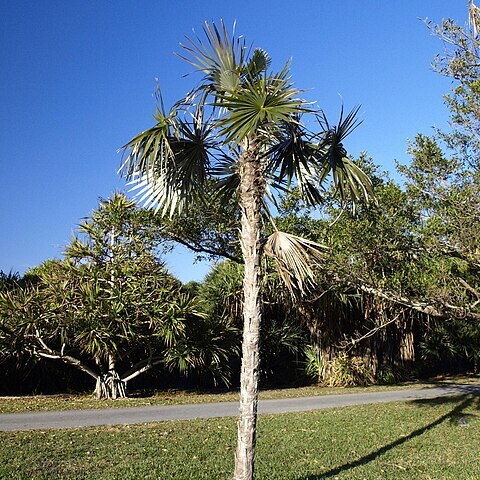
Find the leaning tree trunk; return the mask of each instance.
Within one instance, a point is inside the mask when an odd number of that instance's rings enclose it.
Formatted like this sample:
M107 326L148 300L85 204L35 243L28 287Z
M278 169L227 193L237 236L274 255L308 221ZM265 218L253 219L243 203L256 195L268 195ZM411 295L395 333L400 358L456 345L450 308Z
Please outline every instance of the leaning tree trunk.
M244 259L243 306L243 321L242 364L240 382L240 414L238 422L238 434L234 476L235 480L253 480L256 437L256 428L258 393L259 367L259 350L261 311L261 279L262 275L260 262L261 250L260 234L261 228L261 200L264 188L261 166L253 148L247 151L240 164L240 203L242 212L240 240Z

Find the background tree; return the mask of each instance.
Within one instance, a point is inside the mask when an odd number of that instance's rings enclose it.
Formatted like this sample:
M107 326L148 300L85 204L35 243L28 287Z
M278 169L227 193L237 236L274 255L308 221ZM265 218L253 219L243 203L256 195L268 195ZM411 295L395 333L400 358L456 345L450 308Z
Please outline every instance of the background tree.
M0 269L0 292L8 291L9 290L14 288L21 282L21 278L19 274L15 272L10 271L9 273L4 272Z
M375 188L377 203L369 205L358 205L354 213L348 204L349 200L337 201L332 192L325 192L325 202L319 214L315 215L294 192L282 201L279 222L281 228L323 244L328 248L329 261L319 264L316 273L316 287L296 306L301 312L300 316L309 328L311 337L311 348L308 353L311 370L320 382L331 385L361 383L367 383L384 377L386 371L401 371L411 367L414 357L412 316L409 307L389 299L385 292L398 299L407 297L426 282L426 274L418 275L422 270L417 238L415 232L419 213L407 200L406 193L392 180L363 155L356 161L368 174ZM346 367L351 368L352 376L345 375Z
M20 350L37 357L60 360L81 370L95 379L97 396L113 398L125 396L127 383L158 364L187 373L195 369L208 370L218 378L227 381L229 349L229 331L205 319L195 297L182 292L181 284L169 275L155 253L157 230L148 220L149 212L136 210L135 203L116 193L110 200L100 202L98 209L80 225L79 234L67 248L65 262L53 262L35 271L35 280L32 284L3 293L0 298L0 313L3 344L15 346Z
M298 97L300 93L290 82L288 64L279 72L270 71L271 59L265 51L256 48L251 54L243 38L231 38L222 23L221 28L205 23L204 32L206 40L188 40L184 47L189 61L203 76L200 85L181 100L167 113L162 104L157 108L154 127L139 134L126 145L128 153L122 169L127 178L136 183L147 206L154 206L161 214L172 216L194 203L204 201L206 179L216 179L217 192L227 201L233 198L238 202L240 225L240 243L244 266L243 295L243 329L240 410L235 468L235 479L253 479L258 391L262 272L262 253L272 257L280 275L292 291L304 288L313 275L310 263L321 256L321 247L309 241L275 230L268 239L264 237L264 221L274 224L267 199L274 203L273 189L289 189L294 183L311 205L322 200L318 189L330 173L336 189L343 195L348 190L355 199L367 198L371 193L371 184L361 170L347 158L343 141L357 124L354 112L340 119L338 126L330 125L322 114L310 110L310 106ZM318 132L310 132L301 121L301 115L317 113Z
M442 21L441 25L428 24L432 31L444 41L444 53L436 57L433 68L454 80L452 92L445 98L451 113L452 130L448 132L437 130L433 136L418 135L410 146L411 165L398 167L407 180L403 190L392 182L379 184L374 180L379 204L359 208L355 218L334 203L325 212L325 222L316 221L302 212L300 229L318 232L308 238L323 242L332 247L334 261L330 262L331 270L322 270L324 290L351 294L362 302L357 305L365 318L362 328L372 328L366 314L373 318L377 317L382 324L396 327L395 332L402 332L403 358L414 355L412 319L417 325L417 331L424 339L416 345L430 365L442 358L466 358L478 363L478 324L480 309L479 259L480 227L479 127L480 123L479 106L479 9L470 1L470 25L464 28L449 20ZM352 334L355 323L338 328L341 323L327 325L318 344L332 345L332 332ZM353 336L371 342L387 332L389 328L378 331L374 336L357 333ZM291 225L299 224L298 207L295 215L287 218ZM322 298L331 307L340 303L329 300L327 292ZM326 317L347 318L336 312L330 311ZM390 330L388 348L395 344ZM321 354L328 359L330 351ZM317 322L318 315L311 317ZM374 332L379 325L373 325Z
M410 147L412 162L410 166L400 168L407 181L407 193L421 213L421 232L425 247L443 266L445 274L430 295L439 316L470 319L476 321L480 320L480 251L478 247L480 243L480 151L480 61L480 41L478 34L480 23L479 10L471 0L469 6L469 26L461 27L451 20L445 20L439 25L429 22L428 26L444 43L444 53L437 56L433 64L436 71L453 79L452 92L444 97L451 114L451 131L446 132L438 130L433 136L418 135Z

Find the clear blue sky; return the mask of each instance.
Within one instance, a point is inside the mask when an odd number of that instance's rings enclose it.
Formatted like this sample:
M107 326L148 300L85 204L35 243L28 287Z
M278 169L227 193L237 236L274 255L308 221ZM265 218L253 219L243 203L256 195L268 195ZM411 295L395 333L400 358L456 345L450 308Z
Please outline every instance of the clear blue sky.
M23 272L49 258L60 256L76 225L96 207L98 197L108 197L115 189L124 190L124 182L115 175L121 159L116 150L135 134L151 125L154 106L152 94L158 77L167 104L180 97L193 85L194 77L181 78L192 69L171 52L181 51L177 43L195 27L199 32L203 21L223 18L229 26L237 19L237 32L269 52L278 66L291 57L293 77L297 86L308 91L308 98L318 102L332 120L336 120L341 103L348 109L359 103L364 124L349 138L348 150L355 155L365 150L385 169L393 171L394 158L406 163L407 140L420 131L428 133L433 125L445 126L448 118L441 96L449 90L449 81L432 72L429 63L442 46L418 18L428 17L436 21L449 17L463 24L467 17L467 0L424 0L382 1L378 0L216 1L141 1L45 0L39 1L3 0L0 21L0 176L2 180L0 220L0 269ZM191 264L190 256L180 252L167 258L171 269L181 280L202 279L208 266Z

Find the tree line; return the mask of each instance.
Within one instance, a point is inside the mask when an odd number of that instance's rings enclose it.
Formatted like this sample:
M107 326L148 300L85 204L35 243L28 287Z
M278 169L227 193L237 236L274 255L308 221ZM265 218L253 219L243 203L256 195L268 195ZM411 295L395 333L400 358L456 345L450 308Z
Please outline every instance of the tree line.
M302 237L324 246L315 266L315 284L300 298L292 297L270 260L266 261L262 292L263 312L262 362L260 369L263 381L271 384L317 382L331 386L391 382L432 373L479 371L479 262L478 169L471 168L465 156L448 157L438 144L440 138L418 135L410 147L411 164L398 167L405 180L401 186L364 155L356 161L374 182L376 204L357 204L355 212L326 190L324 204L315 213L302 201L296 190L279 198L275 223L291 235ZM1 352L4 368L12 373L10 385L4 384L4 392L15 392L17 361L32 369L36 358L52 368L55 360L90 376L97 397L119 398L126 395L127 384L156 367L168 380L153 376L158 385L178 385L181 377L194 377L193 385L237 385L240 358L243 266L235 238L236 218L235 206L209 202L171 219L159 218L117 192L109 199L100 201L97 209L80 225L62 260L49 260L21 276L3 274L1 281ZM221 258L202 283L190 282L184 285L168 273L161 255L179 238L198 247L198 256ZM89 385L79 381L79 389ZM188 224L188 236L182 233Z

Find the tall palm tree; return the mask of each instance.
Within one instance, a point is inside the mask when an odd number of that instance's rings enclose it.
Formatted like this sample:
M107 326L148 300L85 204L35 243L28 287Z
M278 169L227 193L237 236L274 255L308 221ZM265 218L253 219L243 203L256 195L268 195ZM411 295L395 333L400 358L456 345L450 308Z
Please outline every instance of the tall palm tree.
M199 85L177 102L167 114L160 97L155 116L156 125L138 135L125 145L126 157L120 170L138 191L138 195L147 207L154 208L162 215L174 215L188 208L189 204L209 198L206 189L214 177L216 194L226 201L234 197L238 203L240 220L239 239L244 262L243 299L243 332L240 409L234 479L253 479L254 473L259 366L259 350L261 311L262 255L270 256L290 291L295 295L304 290L314 278L313 264L324 256L322 247L310 241L278 231L269 210L274 206L277 192L296 187L306 203L314 205L322 201L321 186L329 175L339 194L352 200L368 199L372 194L372 185L367 177L348 157L342 141L358 124L356 117L357 109L345 116L341 113L338 125L330 125L325 116L299 97L300 92L290 82L288 62L280 72L272 72L270 56L261 49L250 50L242 37L230 36L223 23L218 26L206 22L203 29L204 38L187 39L184 58L203 75ZM317 132L307 129L304 120L310 116L317 127ZM269 221L275 232L266 239L263 226Z

